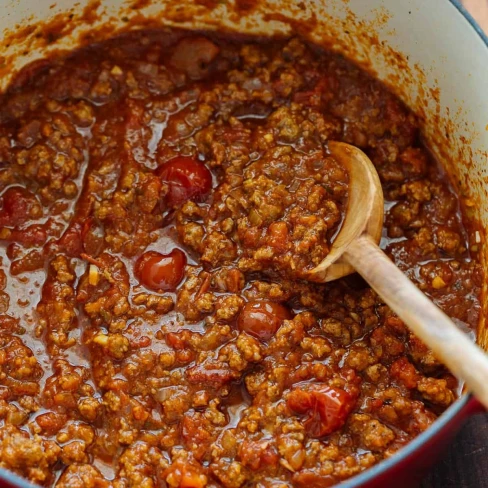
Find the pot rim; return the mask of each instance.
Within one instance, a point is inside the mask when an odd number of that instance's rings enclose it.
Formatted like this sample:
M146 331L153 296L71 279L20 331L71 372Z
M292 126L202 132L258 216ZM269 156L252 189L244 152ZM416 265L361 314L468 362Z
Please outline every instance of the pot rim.
M482 40L488 49L488 34L480 26L470 13L464 6L460 0L449 0L453 6L457 9L476 32Z
M3 468L0 468L0 486L3 488L36 488L38 485L31 483L25 479Z
M389 471L399 464L406 461L410 457L415 455L416 451L433 439L444 430L457 420L461 420L468 415L476 411L476 407L473 408L473 402L477 401L469 394L464 394L435 421L432 426L411 441L390 458L382 461L349 480L340 483L340 488L359 488L364 484L373 482L375 479ZM469 24L482 40L488 51L488 35L480 26L459 0L447 0L453 5ZM5 469L0 468L0 483L7 482L7 487L18 488L32 488L36 486L25 479Z

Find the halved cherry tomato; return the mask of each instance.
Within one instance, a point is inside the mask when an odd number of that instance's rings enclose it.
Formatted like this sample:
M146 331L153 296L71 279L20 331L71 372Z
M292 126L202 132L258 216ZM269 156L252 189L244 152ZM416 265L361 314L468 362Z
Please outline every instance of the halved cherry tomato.
M176 207L184 203L189 200L200 201L209 193L212 187L212 174L205 164L190 157L176 157L163 164L157 169L157 173L163 182L167 183L169 187L168 192L165 199L168 206L172 207Z
M304 426L309 436L315 438L319 438L330 434L339 429L344 425L349 414L353 409L356 399L347 392L341 389L322 384L312 384L297 387L292 391L288 397L287 402L288 406L294 413L308 415L304 422Z
M155 291L175 291L177 287L183 278L186 261L186 257L185 253L178 249L174 249L168 254L164 254L154 251L150 251L146 252L137 260L134 271L137 278L145 287Z
M238 317L238 325L239 329L261 340L266 341L272 338L282 324L284 320L288 320L292 318L291 312L284 306L275 302L264 300L255 300L245 304Z

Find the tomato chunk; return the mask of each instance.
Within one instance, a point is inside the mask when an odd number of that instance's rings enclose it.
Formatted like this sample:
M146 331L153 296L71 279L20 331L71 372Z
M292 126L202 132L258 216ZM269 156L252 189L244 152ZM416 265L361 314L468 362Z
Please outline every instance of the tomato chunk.
M184 252L178 249L174 249L168 254L164 254L154 251L150 251L146 252L137 260L134 271L137 278L145 287L155 291L175 291L177 287L183 278L186 261L186 256Z
M279 456L275 446L268 439L256 441L248 439L244 439L244 441L238 445L238 454L241 462L252 470L254 471L271 466L276 466L279 462Z
M168 192L165 198L166 204L171 207L177 207L189 200L200 201L209 193L212 188L212 174L205 164L190 157L176 157L163 164L157 169L157 173L163 182L168 184Z
M305 428L309 436L315 438L319 438L330 434L339 429L345 424L347 417L352 410L356 399L347 392L341 389L322 384L312 384L308 385L296 387L290 394L287 400L288 407L294 412L298 414L307 415L304 424Z
M284 320L290 320L292 316L291 312L283 305L271 301L263 300L255 300L245 304L238 317L238 326L240 330L249 334L260 340L265 341L270 340L282 324Z
M19 187L12 187L7 189L2 196L2 207L0 211L0 226L17 226L22 224L31 219L37 218L42 215L42 208L35 195L25 188Z
M35 421L43 431L49 435L53 435L57 433L66 423L68 419L67 415L51 412L47 412L36 417Z

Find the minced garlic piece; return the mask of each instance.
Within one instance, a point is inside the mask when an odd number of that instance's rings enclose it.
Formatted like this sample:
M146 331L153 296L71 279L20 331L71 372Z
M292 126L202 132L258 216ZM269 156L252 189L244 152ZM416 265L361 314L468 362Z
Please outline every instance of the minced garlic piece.
M445 281L439 276L437 276L433 279L432 284L432 286L436 289L440 289L445 287L446 285Z
M98 334L93 338L93 342L102 346L107 346L109 341L108 335L104 334Z
M90 264L89 270L89 274L88 278L89 282L90 285L95 286L98 284L99 280L99 271L97 266L93 264Z
M116 65L112 68L111 73L111 74L115 76L123 74L123 72L121 68L118 66Z

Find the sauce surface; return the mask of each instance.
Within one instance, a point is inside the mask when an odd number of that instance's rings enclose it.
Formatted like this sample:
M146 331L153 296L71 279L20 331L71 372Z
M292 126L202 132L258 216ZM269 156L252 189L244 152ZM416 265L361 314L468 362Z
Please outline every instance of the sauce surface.
M267 41L164 30L138 32L25 67L0 102L0 465L44 486L77 487L299 487L332 486L390 456L429 426L458 397L458 382L359 277L353 276L323 286L300 279L326 256L347 202L347 174L327 151L327 140L344 141L362 148L374 162L383 183L386 215L382 246L400 268L467 332L476 330L482 272L456 197L444 173L421 142L418 123L412 113L380 84L344 59L296 39Z

